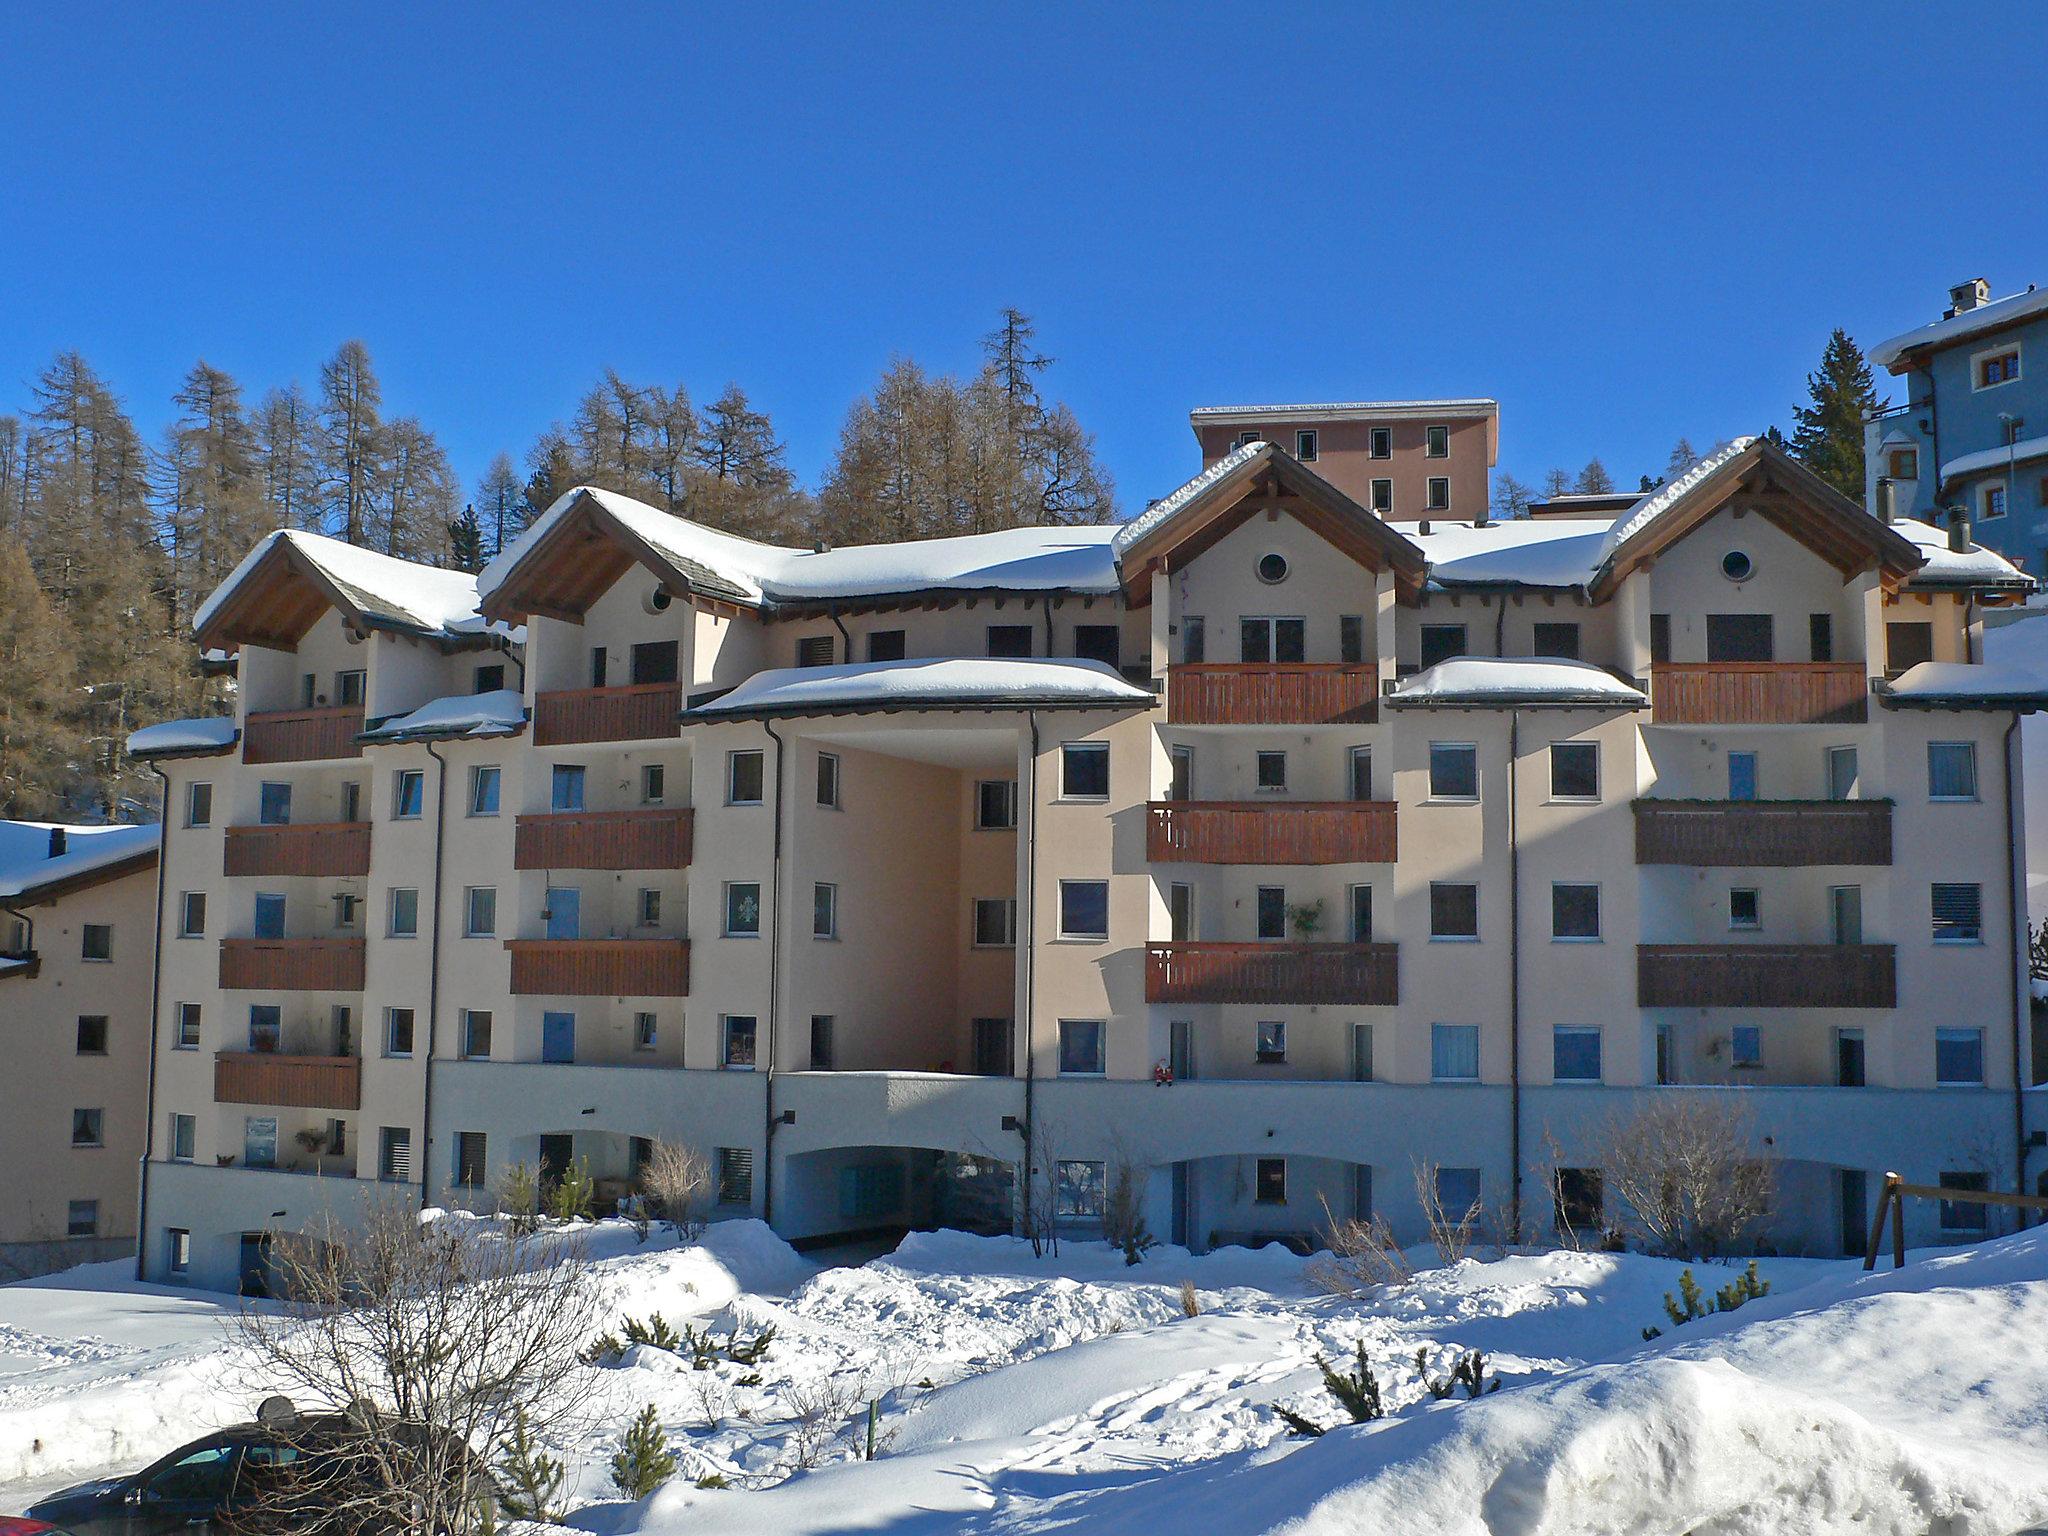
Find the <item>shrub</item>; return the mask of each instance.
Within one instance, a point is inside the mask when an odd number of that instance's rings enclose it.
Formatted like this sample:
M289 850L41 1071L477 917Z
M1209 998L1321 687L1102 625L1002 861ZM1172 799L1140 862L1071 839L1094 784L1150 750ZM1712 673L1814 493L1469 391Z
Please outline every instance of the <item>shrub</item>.
M649 1403L630 1424L621 1439L620 1448L611 1458L610 1469L614 1484L625 1497L634 1500L645 1498L673 1476L677 1469L677 1458L667 1444L653 1405Z
M496 1191L500 1209L512 1229L517 1232L530 1232L537 1226L540 1205L538 1183L531 1167L522 1161L504 1168Z
M1663 1299L1664 1309L1674 1328L1718 1312L1734 1311L1747 1302L1768 1294L1771 1284L1759 1276L1755 1260L1750 1260L1740 1275L1726 1285L1719 1287L1711 1301L1706 1300L1689 1267L1683 1270L1679 1278L1677 1299L1667 1292ZM1645 1341L1662 1336L1663 1329L1651 1327L1642 1330Z
M595 1183L590 1173L587 1159L576 1159L559 1175L549 1192L547 1202L548 1212L556 1221L571 1222L590 1214L595 1196Z
M1489 1380L1486 1375L1485 1358L1481 1351L1474 1349L1455 1356L1450 1376L1442 1378L1431 1377L1428 1369L1426 1349L1418 1348L1415 1358L1416 1371L1430 1397L1436 1400L1448 1399L1461 1387L1469 1401L1498 1390L1501 1384L1497 1375Z
M1184 1279L1181 1283L1179 1293L1179 1304L1184 1317L1191 1318L1198 1316L1202 1312L1198 1294L1192 1280Z
M714 1183L709 1159L700 1151L671 1142L655 1141L640 1173L640 1187L654 1214L659 1216L679 1238L693 1239L702 1233Z
M1345 1411L1351 1423L1368 1423L1383 1417L1384 1412L1380 1389L1367 1358L1364 1340L1355 1345L1355 1370L1339 1373L1320 1352L1314 1358L1325 1388ZM1296 1435L1315 1438L1327 1432L1326 1428L1282 1406L1275 1410Z
M558 1523L562 1515L559 1505L566 1474L564 1464L539 1450L533 1438L525 1411L518 1412L503 1455L496 1469L500 1504L508 1517L546 1524Z

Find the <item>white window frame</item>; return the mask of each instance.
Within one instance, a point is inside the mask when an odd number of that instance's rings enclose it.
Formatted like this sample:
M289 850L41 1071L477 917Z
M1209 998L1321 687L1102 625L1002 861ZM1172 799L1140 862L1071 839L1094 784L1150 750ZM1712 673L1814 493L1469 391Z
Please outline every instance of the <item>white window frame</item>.
M1451 504L1451 484L1449 476L1431 476L1426 478L1424 510L1428 512L1449 512Z
M213 785L211 781L192 781L187 784L185 828L189 829L210 827L212 823L212 795ZM205 819L195 819L194 802L204 790L207 803Z
M2009 344L2001 343L1979 349L1971 354L1969 367L1973 393L2000 388L2022 381L2026 374L2023 345L2016 337ZM1988 383L1982 381L1982 365L1990 359L2002 357L2008 354L2014 355L2016 371L2007 378Z
M464 889L464 926L465 938L496 938L496 900L497 888L493 886L469 886ZM488 927L478 927L476 920L476 899L483 893L488 893L490 908Z
M1479 1083L1483 1076L1482 1058L1483 1052L1483 1039L1478 1025L1433 1022L1430 1026L1431 1060L1431 1082L1436 1083ZM1472 1044L1473 1072L1468 1075L1439 1075L1437 1068L1437 1052L1438 1031L1459 1031L1461 1040L1468 1035Z
M472 818L495 818L501 811L503 782L500 764L471 766L469 793L465 814ZM489 809L480 809L482 786L487 783L493 784L492 804Z
M766 788L766 776L765 753L762 749L731 749L726 753L725 802L728 806L757 806L763 804ZM736 793L736 772L739 760L750 756L760 764L760 781L761 793L751 798L739 798Z
M818 755L817 772L817 803L820 808L843 810L843 794L842 761L839 754L821 751ZM824 793L829 778L829 799Z
M424 817L424 771L416 768L394 769L393 786L392 820L418 820ZM406 791L408 784L416 784L418 791L418 809L407 811L403 809L407 798Z
M1377 426L1368 428L1368 460L1389 461L1392 457L1392 428L1387 426Z
M1378 515L1391 516L1394 510L1393 480L1389 477L1373 477L1369 484L1369 509Z
M460 1012L459 1019L461 1031L460 1044L461 1058L467 1060L486 1060L490 1058L495 1039L488 1037L481 1042L485 1048L480 1051L476 1049L477 1041L477 1020L489 1021L486 1027L493 1038L495 1034L495 1019L492 1010L463 1008Z
M1977 803L1981 798L1976 747L1975 741L1929 740L1928 745L1928 798L1931 803ZM1934 792L1934 752L1937 747L1959 747L1965 749L1968 757L1971 791L1966 794L1938 794Z
M185 939L205 937L205 920L207 900L207 893L203 891L186 891L180 893L178 938ZM198 902L199 920L196 926L192 923L193 904Z
M1445 459L1449 458L1449 428L1447 424L1425 425L1424 438L1424 458L1429 459Z
M761 894L762 886L760 881L727 881L722 883L721 900L721 937L736 939L760 939L762 931L762 919L765 914ZM754 930L736 930L731 925L734 891L750 887L754 892L756 907Z
M1111 882L1105 879L1063 879L1058 882L1057 937L1064 941L1099 943L1107 940L1109 924L1108 898ZM1082 886L1101 886L1104 892L1103 915L1103 929L1099 931L1072 931L1066 928L1067 887Z
M1067 803L1104 804L1110 799L1109 746L1107 742L1083 741L1079 742L1061 742L1060 750L1059 800ZM1099 793L1071 793L1067 790L1069 759L1085 756L1100 757L1103 767L1104 790Z
M1312 463L1317 461L1319 454L1319 432L1315 429L1298 429L1295 433L1295 457L1303 463Z
M387 889L387 920L386 937L394 939L417 939L419 932L419 892L417 888L393 887ZM397 925L401 895L409 895L412 899L411 927L402 931Z
M1978 485L1976 497L1977 504L1976 515L1978 522L2002 521L2011 509L2011 498L2008 487L2003 480L1991 480ZM1999 504L1994 511L1994 500Z
M1107 1057L1107 1023L1100 1019L1063 1019L1057 1023L1055 1068L1057 1075L1068 1077L1106 1077ZM1066 1065L1065 1037L1069 1025L1091 1027L1096 1030L1097 1064L1093 1069L1069 1069Z
M840 938L837 907L838 887L834 882L817 881L813 883L813 918L812 939L822 941L836 941ZM820 894L824 897L826 926L821 930L818 923Z
M1753 886L1731 887L1729 895L1728 918L1728 927L1730 931L1748 932L1761 931L1763 924L1760 887ZM1734 896L1737 891L1747 891L1753 896L1756 916L1754 921L1745 923L1737 920L1734 909Z
M418 1045L418 1011L412 1007L388 1006L384 1009L383 1056L390 1059L410 1059L416 1054ZM395 1028L401 1014L409 1019L408 1043L403 1050L395 1047Z
M1600 804L1602 794L1601 755L1598 742L1576 741L1553 741L1548 745L1551 762L1549 797L1550 803L1571 804ZM1558 766L1557 757L1560 748L1572 753L1590 751L1593 767L1593 792L1589 795L1562 794L1557 787Z

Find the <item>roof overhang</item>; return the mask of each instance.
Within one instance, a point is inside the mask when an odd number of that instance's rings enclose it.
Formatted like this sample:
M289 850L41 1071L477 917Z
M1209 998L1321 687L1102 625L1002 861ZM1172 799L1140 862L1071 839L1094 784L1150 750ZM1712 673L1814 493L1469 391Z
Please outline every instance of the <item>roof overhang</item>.
M0 898L0 906L9 907L39 906L72 894L152 869L158 862L159 848L153 845L114 861L84 869L75 869L43 883L22 886L18 892Z
M585 488L532 547L526 549L479 605L486 619L520 623L537 616L580 625L591 606L636 565L651 572L673 598L687 598L701 607L734 615L760 606L718 579L708 568L672 558L657 550Z
M1067 712L1129 713L1157 707L1158 699L1136 700L1085 699L1068 696L1034 697L1021 693L1013 697L970 699L952 693L931 696L897 695L884 700L817 701L788 704L769 704L726 710L696 704L680 712L684 723L707 724L768 719L923 713L985 714L1055 710Z
M337 611L349 629L359 635L382 631L431 642L449 653L497 645L497 638L488 634L462 635L363 608L354 596L336 582L289 537L276 537L254 563L239 573L232 589L219 596L194 636L201 650L224 653L204 668L221 672L233 668L231 653L245 644L292 652L329 609Z

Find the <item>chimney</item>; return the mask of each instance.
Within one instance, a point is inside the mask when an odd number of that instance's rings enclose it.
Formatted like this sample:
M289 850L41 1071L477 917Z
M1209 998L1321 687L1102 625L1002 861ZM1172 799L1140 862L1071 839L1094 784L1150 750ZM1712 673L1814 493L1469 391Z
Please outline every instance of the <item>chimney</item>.
M1881 476L1876 481L1876 512L1880 521L1888 525L1893 524L1896 520L1896 504L1895 485L1891 476Z
M1949 290L1953 308L1952 313L1959 314L1968 312L1990 301L1990 286L1987 279L1975 278L1954 286Z
M49 829L49 844L48 853L50 858L54 859L64 856L67 850L68 836L67 830L60 826L54 826Z
M1484 529L1490 527L1490 508L1482 505L1478 510L1473 520L1472 526L1476 529Z
M1948 548L1955 553L1968 553L1973 547L1971 540L1971 528L1966 509L1958 507L1952 509L1952 515L1949 527Z
M1429 519L1425 517L1419 520L1417 527L1418 536L1429 536L1431 529Z

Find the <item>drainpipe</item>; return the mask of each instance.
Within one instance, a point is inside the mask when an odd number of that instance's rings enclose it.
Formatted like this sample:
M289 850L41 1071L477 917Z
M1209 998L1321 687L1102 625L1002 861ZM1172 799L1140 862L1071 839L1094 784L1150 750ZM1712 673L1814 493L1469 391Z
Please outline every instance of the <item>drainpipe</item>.
M1513 1240L1519 1244L1522 1235L1521 1094L1520 1048L1521 1029L1520 990L1520 899L1517 809L1517 771L1519 710L1510 710L1507 809L1507 837L1510 860L1510 1046L1511 1194L1510 1213Z
M1034 1145L1035 1055L1032 1036L1036 939L1035 910L1035 881L1037 814L1036 788L1040 743L1039 728L1035 710L1026 712L1030 739L1029 791L1030 799L1026 801L1030 814L1025 843L1025 888L1023 906L1028 943L1023 947L1023 1012L1021 1036L1025 1049L1024 1107L1023 1125L1022 1214L1027 1233L1036 1244L1039 1236L1032 1227L1032 1192Z
M158 1024L160 1005L166 875L171 806L169 778L153 760L147 767L161 782L163 795L160 825L155 924L151 983L144 1147L139 1164L135 1280L144 1281L148 1240L147 1205L155 1120L155 1092L157 1081Z
M762 1221L772 1226L773 1174L773 1142L777 1126L774 1096L777 1056L777 1004L781 939L780 883L783 843L784 743L771 718L763 718L763 727L776 746L776 759L773 806L773 839L769 893L766 909L771 914L769 936L769 968L764 1086L764 1128L762 1182Z
M2016 710L2003 741L2003 778L2010 847L2008 854L2008 898L2012 924L2013 950L2008 957L2011 974L2013 1113L2015 1136L2015 1194L2026 1194L2027 1153L2025 1121L2025 1077L2021 1063L2028 1012L2019 972L2027 956L2028 927L2019 863L2024 853L2014 790L2014 748L2022 717Z
M828 605L828 616L839 632L844 644L843 658L846 663L854 662L852 637L840 617L839 605L835 602Z
M441 965L446 785L448 765L431 740L423 743L429 756L439 765L433 872L433 916L430 932L431 938L427 1033L422 1092L422 1139L420 1177L420 1200L422 1210L430 1204L431 1128L432 1083L436 1065L439 982Z

